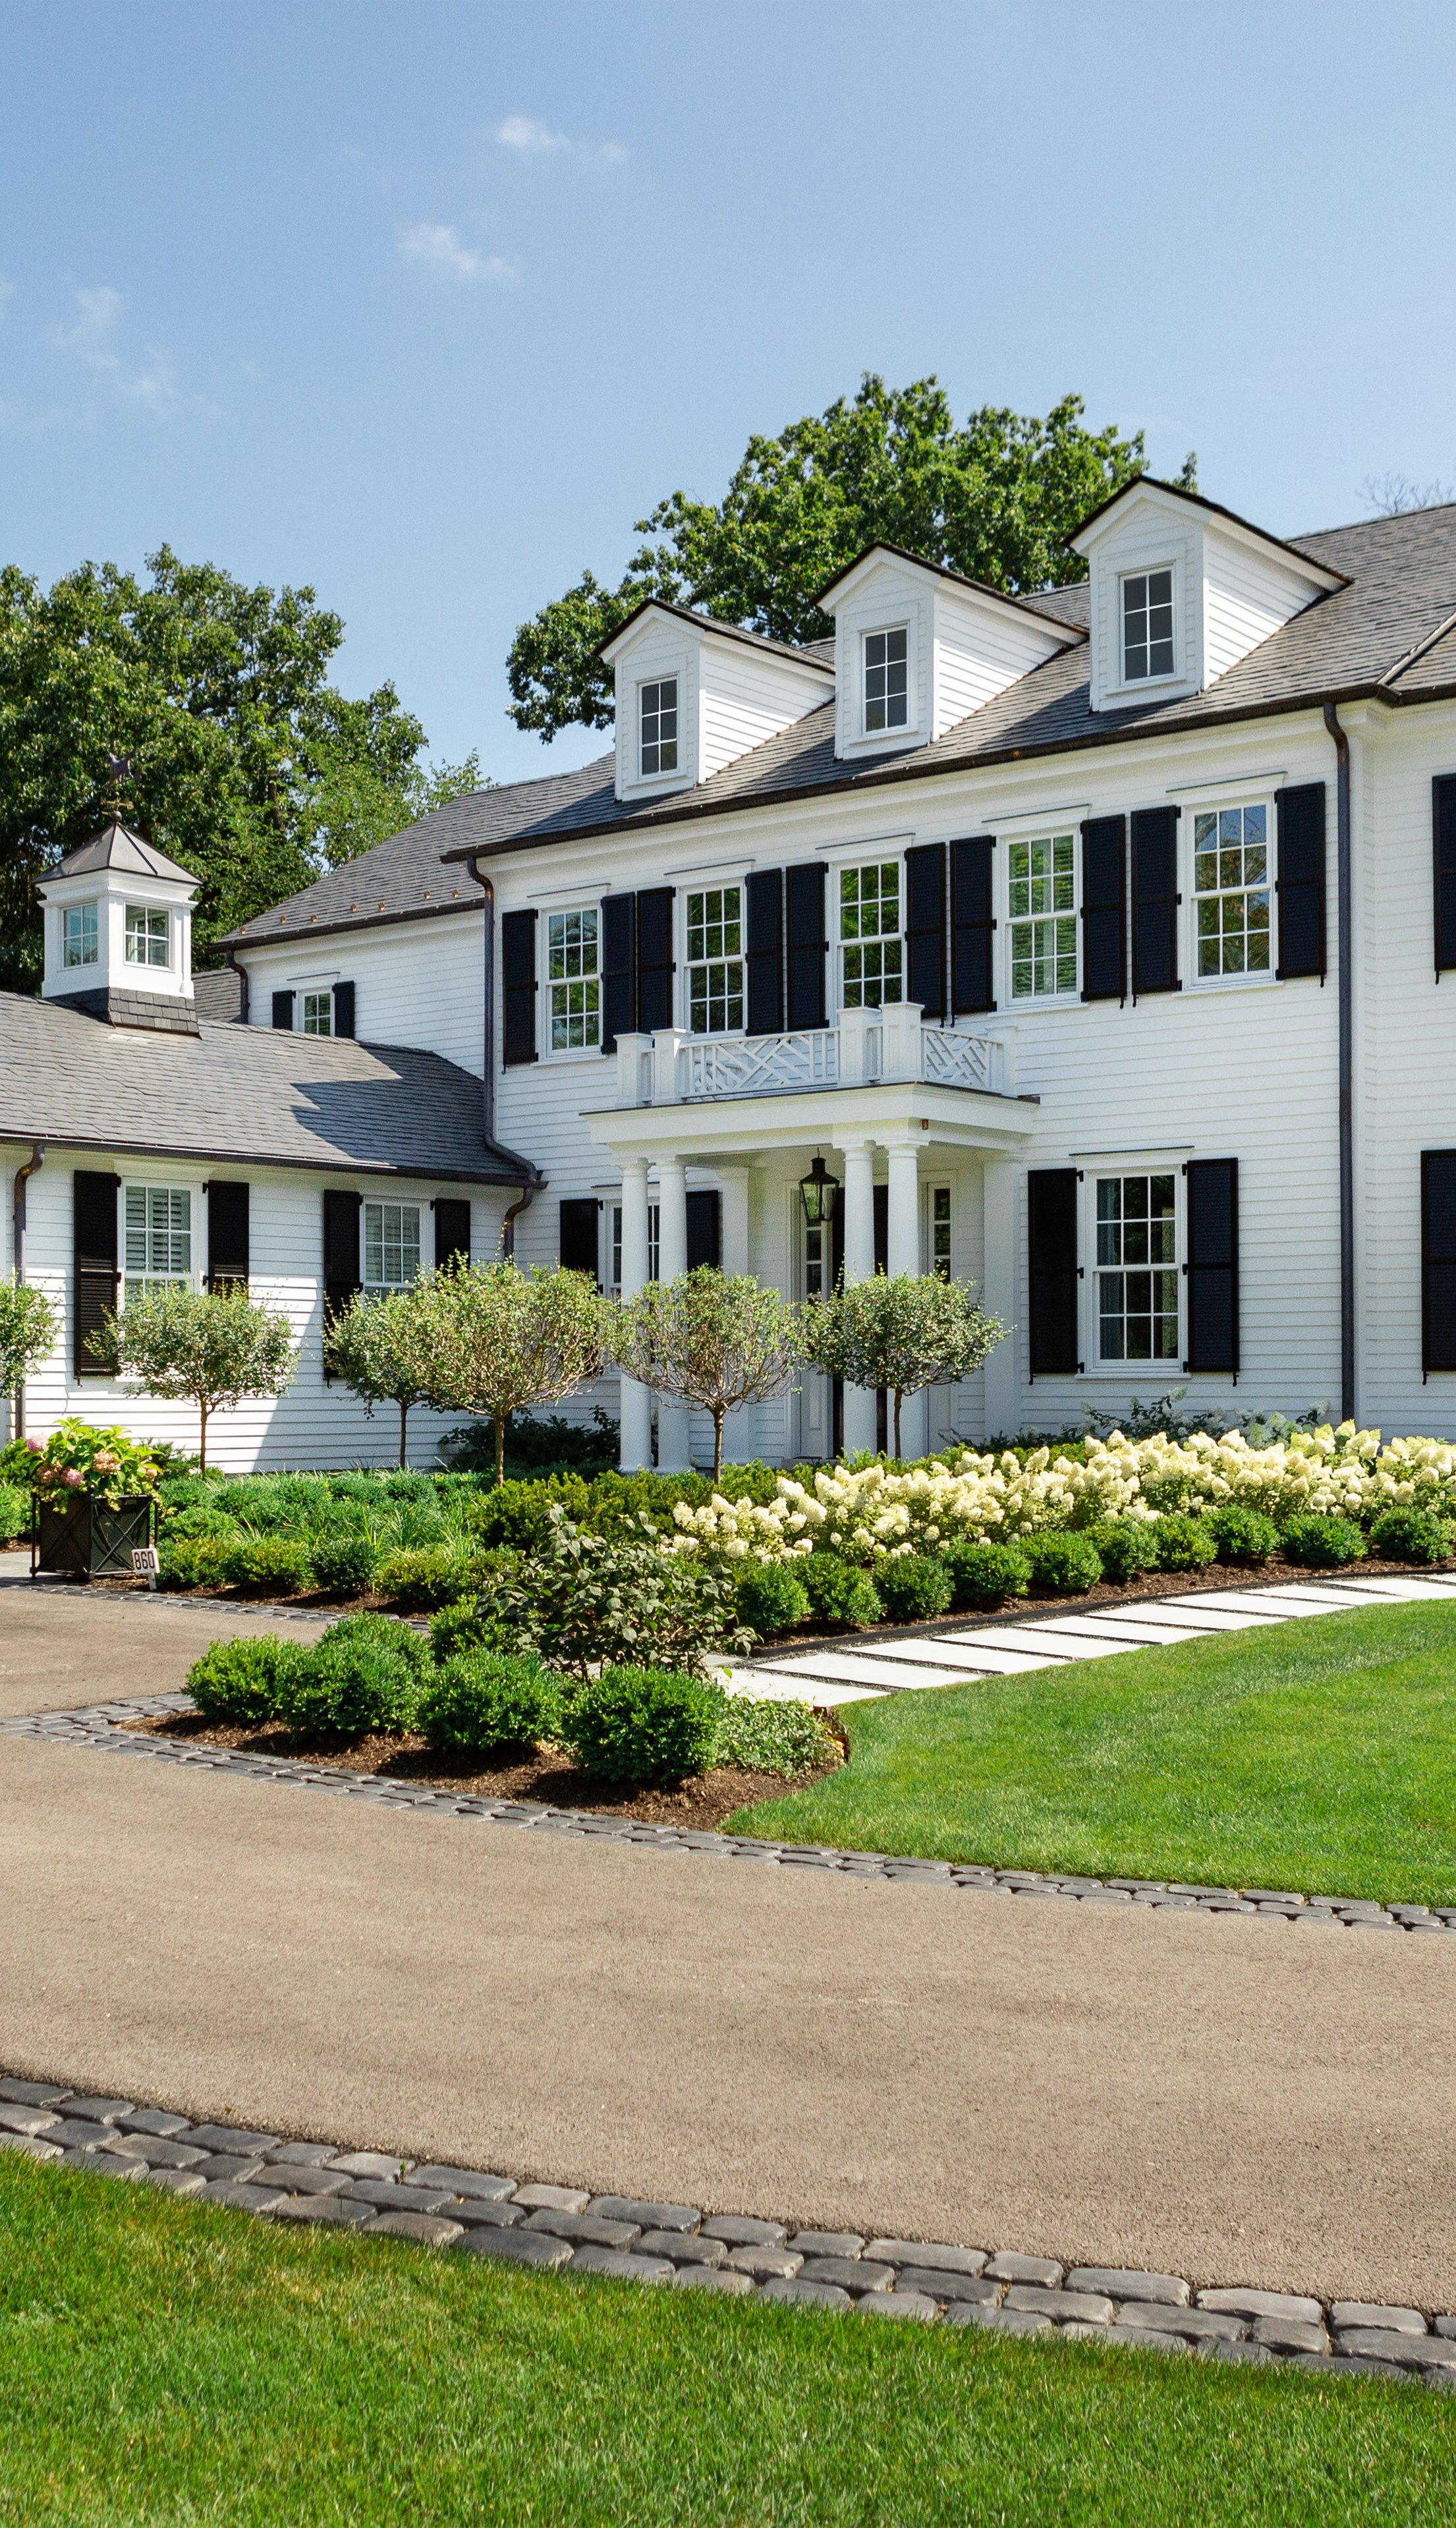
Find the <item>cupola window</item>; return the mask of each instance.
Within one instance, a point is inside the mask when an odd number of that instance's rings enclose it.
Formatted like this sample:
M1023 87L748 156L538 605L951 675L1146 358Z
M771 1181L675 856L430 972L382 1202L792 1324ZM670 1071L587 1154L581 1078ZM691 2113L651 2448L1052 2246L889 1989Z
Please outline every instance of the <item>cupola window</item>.
M63 916L63 961L66 969L96 964L99 959L97 906L93 903L66 909Z
M129 965L165 969L169 962L169 914L164 910L129 905L126 909L126 960Z

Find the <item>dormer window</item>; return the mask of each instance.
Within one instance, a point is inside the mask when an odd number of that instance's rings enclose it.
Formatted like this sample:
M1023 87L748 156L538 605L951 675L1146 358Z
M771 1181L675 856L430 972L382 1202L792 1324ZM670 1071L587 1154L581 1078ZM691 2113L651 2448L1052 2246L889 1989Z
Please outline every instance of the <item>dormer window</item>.
M867 734L906 728L909 722L908 630L904 627L864 635L864 727Z
M334 996L331 988L303 992L303 1033L328 1037L334 1033Z
M166 969L169 963L169 914L165 911L128 904L126 908L126 961L129 965Z
M641 776L645 778L676 772L678 768L678 680L675 676L640 686Z
M1124 577L1122 581L1122 681L1129 683L1169 677L1175 673L1173 623L1173 573L1170 567Z
M99 960L97 906L92 903L66 909L63 916L63 961L66 968L93 965Z

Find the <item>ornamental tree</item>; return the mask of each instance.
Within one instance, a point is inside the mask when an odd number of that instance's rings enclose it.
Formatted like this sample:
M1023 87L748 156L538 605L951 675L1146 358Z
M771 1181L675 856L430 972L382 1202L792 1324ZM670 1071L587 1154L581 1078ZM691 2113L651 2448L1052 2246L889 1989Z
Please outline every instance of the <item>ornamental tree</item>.
M962 1379L979 1367L1008 1329L977 1306L967 1285L931 1276L885 1275L881 1270L871 1279L841 1285L828 1298L810 1303L806 1311L808 1353L813 1365L827 1375L863 1389L886 1389L893 1396L894 1456L900 1458L903 1396Z
M717 1268L702 1266L669 1283L649 1283L614 1311L610 1352L620 1371L673 1400L710 1413L714 1432L714 1484L721 1482L724 1421L728 1411L784 1395L795 1386L805 1359L805 1311L750 1275L725 1277Z
M435 1342L442 1306L439 1291L441 1277L424 1275L404 1289L374 1300L359 1291L327 1327L324 1348L329 1369L364 1400L366 1413L372 1417L376 1402L391 1403L398 1407L398 1465L406 1466L406 1418L411 1407L430 1401L435 1391Z
M200 1416L200 1463L205 1470L208 1422L213 1413L247 1399L283 1394L294 1375L298 1354L288 1318L252 1299L241 1282L210 1294L179 1281L147 1284L128 1297L120 1314L108 1314L89 1347L114 1373L134 1382L134 1393L195 1404Z
M432 1357L429 1398L437 1407L494 1420L496 1484L502 1481L507 1425L514 1410L561 1401L598 1378L604 1364L605 1306L590 1275L554 1267L521 1270L510 1260L442 1269L431 1281L430 1342Z
M52 1305L42 1291L23 1282L0 1283L0 1397L18 1397L30 1370L52 1350L58 1331Z

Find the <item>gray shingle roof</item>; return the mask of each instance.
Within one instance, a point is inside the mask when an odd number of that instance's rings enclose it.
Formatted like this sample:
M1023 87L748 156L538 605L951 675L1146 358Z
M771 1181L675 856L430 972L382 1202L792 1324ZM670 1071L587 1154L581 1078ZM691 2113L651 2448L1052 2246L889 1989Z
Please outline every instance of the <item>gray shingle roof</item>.
M203 1157L229 1164L278 1165L348 1175L392 1174L483 1184L520 1185L530 1172L525 1162L485 1140L480 1079L429 1052L203 1021L196 1037L119 1028L37 998L0 992L0 1140L42 1140L66 1146Z

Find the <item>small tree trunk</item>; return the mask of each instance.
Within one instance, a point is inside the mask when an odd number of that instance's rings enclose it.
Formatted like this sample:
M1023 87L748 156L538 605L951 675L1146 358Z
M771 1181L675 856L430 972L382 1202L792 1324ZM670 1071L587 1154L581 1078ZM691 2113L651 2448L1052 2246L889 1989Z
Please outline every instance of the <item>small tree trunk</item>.
M720 1488L722 1477L723 1432L725 1413L723 1405L713 1408L714 1438L714 1488Z
M503 1464L505 1434L508 1415L498 1409L494 1417L495 1451L495 1480L497 1488L503 1483Z
M894 1456L897 1462L901 1459L901 1421L903 1391L897 1387L893 1392L894 1399Z
M402 1399L399 1403L399 1441L398 1463L400 1469L404 1469L407 1463L406 1448L406 1421L408 1406Z
M206 1402L201 1402L200 1407L200 1442L199 1460L200 1470L206 1472L206 1462L207 1431L209 1412Z

